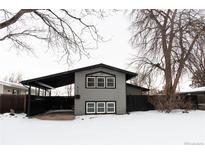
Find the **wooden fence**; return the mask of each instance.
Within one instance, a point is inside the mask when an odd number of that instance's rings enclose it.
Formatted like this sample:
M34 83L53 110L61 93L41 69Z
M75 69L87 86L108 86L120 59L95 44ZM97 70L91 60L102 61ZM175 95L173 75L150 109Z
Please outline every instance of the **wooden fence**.
M138 111L144 111L151 110L155 109L151 102L151 99L148 98L159 97L163 98L166 96L162 95L150 95L152 96L144 95L127 95L127 105L126 103L127 112ZM188 101L189 99L193 104L193 109L205 110L205 96L203 95L184 95L185 98L184 99Z
M205 95L198 95L198 109L203 110L205 110Z
M47 97L31 96L31 99L30 114L33 115L44 112L51 109L73 109L74 107L74 97ZM22 113L22 112L26 113L26 96L22 95L8 95L2 94L4 95L0 95L0 113L5 113L10 112L10 109L12 109L17 113ZM154 109L154 108L148 100L148 96L142 95L140 96L127 96L127 112L136 111L143 111L150 110ZM205 110L205 96L198 96L194 97L193 97L197 104L197 109Z
M25 112L26 104L26 96L22 95L10 95L2 94L4 95L0 95L0 113L5 113L10 112L10 109L13 109L16 113L20 113Z
M128 95L126 96L127 101L126 106L127 112L138 111L143 111L154 110L154 106L148 101L148 96L146 95Z
M28 116L32 116L46 112L50 110L74 110L74 96L41 96L32 96L34 95L30 96L30 107L28 107L28 103L27 101L26 112ZM28 95L27 96L28 98Z

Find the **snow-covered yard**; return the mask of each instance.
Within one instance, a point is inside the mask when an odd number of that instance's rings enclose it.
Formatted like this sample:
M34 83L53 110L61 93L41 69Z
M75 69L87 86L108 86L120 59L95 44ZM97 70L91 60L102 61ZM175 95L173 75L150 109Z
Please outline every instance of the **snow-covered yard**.
M23 114L18 114L15 118L7 114L0 114L0 144L205 144L205 111L192 111L189 113L183 113L180 111L175 111L168 114L155 111L148 111L146 112L134 112L128 115L104 115L82 116L78 116L75 120L69 121L47 121L31 118L33 119L29 119Z

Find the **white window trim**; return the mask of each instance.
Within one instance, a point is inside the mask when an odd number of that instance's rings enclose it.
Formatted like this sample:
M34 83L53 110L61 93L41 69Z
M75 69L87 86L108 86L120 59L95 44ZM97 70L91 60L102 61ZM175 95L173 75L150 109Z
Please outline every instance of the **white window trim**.
M89 114L94 114L95 112L96 111L95 102L86 102L86 113ZM94 112L88 112L88 110L89 108L93 108L93 107L88 107L88 104L94 104L94 111Z
M105 108L105 102L97 102L97 110L96 108L97 112L98 113L105 113L106 109ZM103 112L99 112L98 109L98 104L102 103L101 104L103 103L104 105L104 111ZM100 108L102 108L101 106Z
M95 88L95 77L86 77L86 87L89 88ZM94 80L94 86L88 86L88 80L89 78L93 78Z
M97 79L96 84L97 88L105 88L105 77L97 77ZM100 78L104 80L104 86L103 87L99 86L98 85L98 79Z
M106 113L115 113L116 107L115 102L106 102ZM108 108L111 108L107 106L109 105L107 104L114 104L114 108L113 106L114 110L115 111L108 111Z
M109 88L115 88L115 77L106 77L106 87ZM114 83L113 82L113 86L108 86L108 79L111 78L112 78Z

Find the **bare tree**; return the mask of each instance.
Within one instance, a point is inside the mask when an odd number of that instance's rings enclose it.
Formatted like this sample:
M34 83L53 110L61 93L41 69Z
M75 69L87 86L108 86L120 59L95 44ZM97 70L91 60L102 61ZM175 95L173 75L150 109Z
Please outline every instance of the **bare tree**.
M71 85L65 86L65 90L67 94L67 96L72 96L74 92L74 85L72 83Z
M18 82L22 81L23 77L22 73L18 72L19 73L12 73L8 75L5 76L3 80L6 81L16 83L20 83Z
M0 41L4 41L7 40L17 48L21 49L25 49L32 52L32 48L30 38L32 38L46 42L49 48L50 47L61 51L63 56L67 56L67 60L69 60L69 56L73 53L77 54L81 57L83 55L88 55L87 50L93 48L97 48L98 42L103 38L99 35L95 26L91 23L86 22L85 18L89 16L93 16L101 18L105 15L105 11L101 10L87 10L89 9L81 10L69 10L63 9L59 10L43 9L22 9L18 11L13 11L2 9L0 11L0 30L1 32L0 37Z
M191 86L196 87L198 87L205 86L205 50L204 41L200 42L197 43L197 48L194 50L189 59L187 62L187 66L192 75L192 82Z
M138 74L138 76L132 79L131 82L132 84L140 86L144 86L149 89L152 88L153 84L152 81L153 81L152 77L148 74Z
M199 39L204 33L205 27L204 20L200 16L200 10L169 10L171 9L165 10L145 9L147 10L133 10L131 14L132 14L132 25L131 27L133 35L131 39L132 46L138 49L138 55L133 59L132 64L136 64L141 71L144 72L155 73L155 77L159 74L163 75L165 80L165 93L167 96L167 101L171 103L177 87L180 78L183 74L185 70L185 64L190 57L193 50L193 48L197 48L196 43Z

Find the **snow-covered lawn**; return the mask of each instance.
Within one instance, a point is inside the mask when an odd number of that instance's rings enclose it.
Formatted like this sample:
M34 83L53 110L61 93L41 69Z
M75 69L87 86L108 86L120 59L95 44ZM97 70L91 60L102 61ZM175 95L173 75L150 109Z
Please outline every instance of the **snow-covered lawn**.
M29 119L23 114L19 114L15 117L12 117L7 114L0 114L0 144L205 144L205 111L192 111L189 113L183 113L180 111L175 111L169 114L156 111L149 111L145 112L133 112L128 115L104 115L82 116L78 116L75 120L69 121L47 121L31 118L33 119Z

